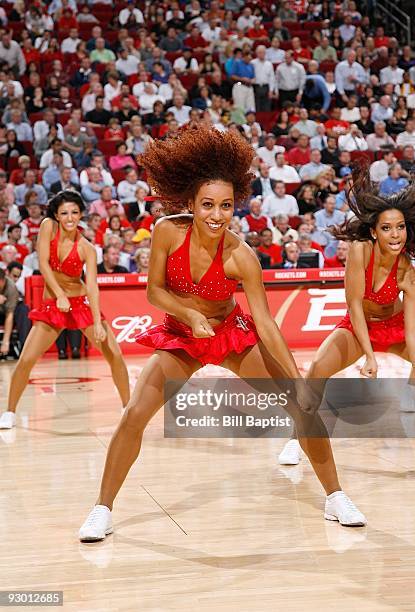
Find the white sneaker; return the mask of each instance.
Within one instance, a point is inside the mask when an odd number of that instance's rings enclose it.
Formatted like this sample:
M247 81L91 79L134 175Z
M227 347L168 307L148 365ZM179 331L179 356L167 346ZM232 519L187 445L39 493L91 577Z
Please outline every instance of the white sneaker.
M5 411L0 417L0 429L9 429L13 428L16 424L16 414L13 412L9 411Z
M113 532L111 512L107 506L101 505L96 505L89 514L79 531L79 539L83 542L91 542L103 540L105 537Z
M324 518L333 521L338 521L341 525L348 526L363 526L367 524L366 518L357 508L346 494L342 491L337 491L326 497Z
M280 465L296 465L300 463L301 457L301 447L297 439L290 439L286 444L281 452L278 457L278 461Z

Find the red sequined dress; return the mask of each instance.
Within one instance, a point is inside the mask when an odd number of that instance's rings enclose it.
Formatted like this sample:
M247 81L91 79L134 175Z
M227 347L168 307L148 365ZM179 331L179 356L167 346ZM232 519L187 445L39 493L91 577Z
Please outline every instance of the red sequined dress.
M247 347L257 344L259 338L252 317L243 313L238 303L231 313L219 324L214 327L215 336L206 338L193 338L192 328L181 322L171 315L166 314L163 323L135 336L137 342L155 349L170 350L182 349L202 364L221 364L230 352L242 353ZM225 234L221 238L216 255L210 267L198 283L194 283L191 276L189 254L192 225L190 225L186 233L185 239L181 246L168 257L166 268L166 286L175 291L195 295L211 301L222 301L230 298L236 290L238 281L225 276L222 258Z
M367 321L369 336L373 349L376 351L386 352L391 345L405 342L404 315L403 310L388 318L380 321ZM376 292L373 291L374 248L373 248L368 266L365 272L365 291L364 298L377 304L384 305L389 305L394 303L398 297L400 292L398 287L397 278L397 272L399 261L399 255L397 258L383 286ZM354 332L349 313L348 312L344 318L336 327L347 329L353 333Z
M34 322L41 321L55 328L62 329L84 329L94 324L93 316L87 296L83 296L69 297L70 309L68 312L63 312L57 309L56 298L44 299L40 307L36 309L32 309L29 314L29 318ZM78 248L78 236L70 252L65 259L61 262L58 255L59 226L57 232L50 243L50 248L49 263L52 270L61 272L70 277L77 278L81 278L83 267L83 263L79 255Z

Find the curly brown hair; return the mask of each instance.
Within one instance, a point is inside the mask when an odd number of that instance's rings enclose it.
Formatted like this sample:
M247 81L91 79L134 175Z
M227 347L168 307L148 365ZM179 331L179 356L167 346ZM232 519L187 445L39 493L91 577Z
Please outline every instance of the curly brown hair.
M341 226L331 228L331 232L338 240L353 241L374 241L370 230L375 228L380 214L385 211L393 209L399 210L404 216L407 232L407 240L405 246L406 251L411 257L415 257L415 183L411 182L405 189L388 196L379 194L379 187L371 181L369 165L364 163L353 167L353 186L346 191L347 203L355 216L348 220Z
M139 163L146 169L148 182L163 202L167 214L181 213L187 206L188 201L194 198L202 184L216 179L233 184L236 203L242 202L249 196L254 175L249 172L254 154L252 147L243 137L231 132L222 133L214 128L199 127L183 130L178 136L151 142L147 147L145 153L139 156Z

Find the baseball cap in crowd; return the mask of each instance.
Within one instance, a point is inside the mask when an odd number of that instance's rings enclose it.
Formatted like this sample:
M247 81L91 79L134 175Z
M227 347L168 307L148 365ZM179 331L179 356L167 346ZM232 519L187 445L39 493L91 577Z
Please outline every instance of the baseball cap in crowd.
M347 166L340 169L340 176L343 177L347 176L352 174L352 168Z
M151 234L149 230L142 228L141 228L136 231L136 233L132 239L132 241L138 243L147 238L151 238Z

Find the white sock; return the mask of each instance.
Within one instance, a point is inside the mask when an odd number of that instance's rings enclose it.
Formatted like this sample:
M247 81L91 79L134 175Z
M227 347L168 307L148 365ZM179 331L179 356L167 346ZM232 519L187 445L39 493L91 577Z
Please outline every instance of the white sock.
M327 496L327 499L332 499L340 494L344 493L343 492L342 490L337 490L339 491L336 491Z

